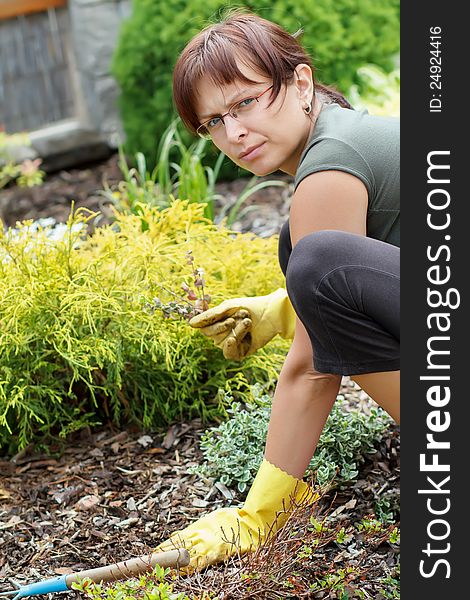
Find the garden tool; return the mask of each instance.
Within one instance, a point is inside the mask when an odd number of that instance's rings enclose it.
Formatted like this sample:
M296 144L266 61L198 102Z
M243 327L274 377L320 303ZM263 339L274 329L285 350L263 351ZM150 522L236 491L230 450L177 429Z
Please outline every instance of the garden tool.
M290 475L265 459L264 458L242 508L233 507L218 509L199 519L184 529L173 533L170 538L158 546L156 550L167 550L179 546L184 546L189 550L191 561L187 571L191 572L226 559L238 552L242 554L254 549L266 540L285 524L294 503L304 505L311 504L320 497L307 483Z
M30 596L70 590L73 582L87 578L89 578L96 583L114 581L134 576L149 571L157 565L176 568L187 566L190 561L189 553L184 549L178 549L167 552L158 552L133 558L128 560L92 569L77 572L21 586L17 589L0 593L0 597L4 597L13 600Z
M227 300L216 306L192 318L188 323L193 327L197 328L205 335L211 338L217 346L221 348L226 359L240 360L252 354L267 343L277 334L286 339L293 339L295 328L296 314L291 304L285 289L280 288L274 292L265 296L246 297Z

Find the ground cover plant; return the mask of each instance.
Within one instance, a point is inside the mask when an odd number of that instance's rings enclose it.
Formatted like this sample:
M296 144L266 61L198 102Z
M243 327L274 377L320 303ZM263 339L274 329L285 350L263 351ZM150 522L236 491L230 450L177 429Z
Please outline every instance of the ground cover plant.
M171 292L177 291L193 272L185 259L189 249L204 270L208 293L215 304L228 297L267 294L281 285L283 277L276 260L277 236L266 239L234 232L203 217L204 205L175 200L169 208L161 211L143 206L140 215L117 214L114 224L99 228L90 237L83 234L88 217L80 210L71 216L62 239L52 239L48 227L33 229L30 223L24 222L15 230L0 231L0 444L13 452L33 441L43 440L104 422L137 423L145 427L164 425L174 420L198 416L213 421L225 417L224 395L218 391L232 392L239 400L248 399L250 384L259 381L272 387L287 350L287 341L278 338L242 363L227 361L213 343L190 327L185 319L165 318L161 311L144 310L156 296L164 303L175 300Z
M221 424L206 431L202 437L200 445L205 461L189 471L213 479L230 488L235 488L242 493L251 486L262 460L270 415L272 400L268 394L263 393L262 387L259 383L252 387L252 401L243 407L228 396L227 401L231 406L227 411L230 418ZM358 466L367 454L375 452L374 444L381 438L390 425L391 419L381 408L375 408L367 415L359 411L347 411L344 396L339 395L322 432L315 454L305 474L307 476L314 476L319 485L337 485L350 481L358 475Z

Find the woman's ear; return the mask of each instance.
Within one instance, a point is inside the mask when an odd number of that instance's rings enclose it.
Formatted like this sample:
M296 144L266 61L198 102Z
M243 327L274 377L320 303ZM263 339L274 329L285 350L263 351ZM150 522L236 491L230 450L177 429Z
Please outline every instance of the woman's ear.
M314 88L312 71L309 65L305 64L300 64L295 67L294 74L294 83L298 92L300 99L310 102L313 96Z

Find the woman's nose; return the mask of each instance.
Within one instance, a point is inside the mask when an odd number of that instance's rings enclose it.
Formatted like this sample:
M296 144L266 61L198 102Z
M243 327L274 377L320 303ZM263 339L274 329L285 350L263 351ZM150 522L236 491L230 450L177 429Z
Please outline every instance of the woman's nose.
M226 133L227 140L232 141L238 141L241 135L247 135L247 129L245 125L239 120L228 115L224 117L224 121Z

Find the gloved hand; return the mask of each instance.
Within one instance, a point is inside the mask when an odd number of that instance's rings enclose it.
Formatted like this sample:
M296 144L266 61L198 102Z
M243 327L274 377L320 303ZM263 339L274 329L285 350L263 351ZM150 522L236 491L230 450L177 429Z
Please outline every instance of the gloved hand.
M295 312L291 304L285 289L281 288L268 295L230 299L192 318L189 323L192 327L199 328L202 333L212 339L216 345L222 349L225 358L233 360L241 360L247 356L252 354L271 340L277 334L286 339L293 339L295 329Z
M157 547L156 551L168 551L178 547L186 546L192 560L187 570L192 571L226 559L238 552L242 554L254 549L285 524L289 511L292 507L292 497L298 503L312 504L319 496L303 481L295 478L264 459L262 463L242 508L229 507L217 510L201 518L182 530L174 532L169 538ZM229 541L236 541L236 545Z

